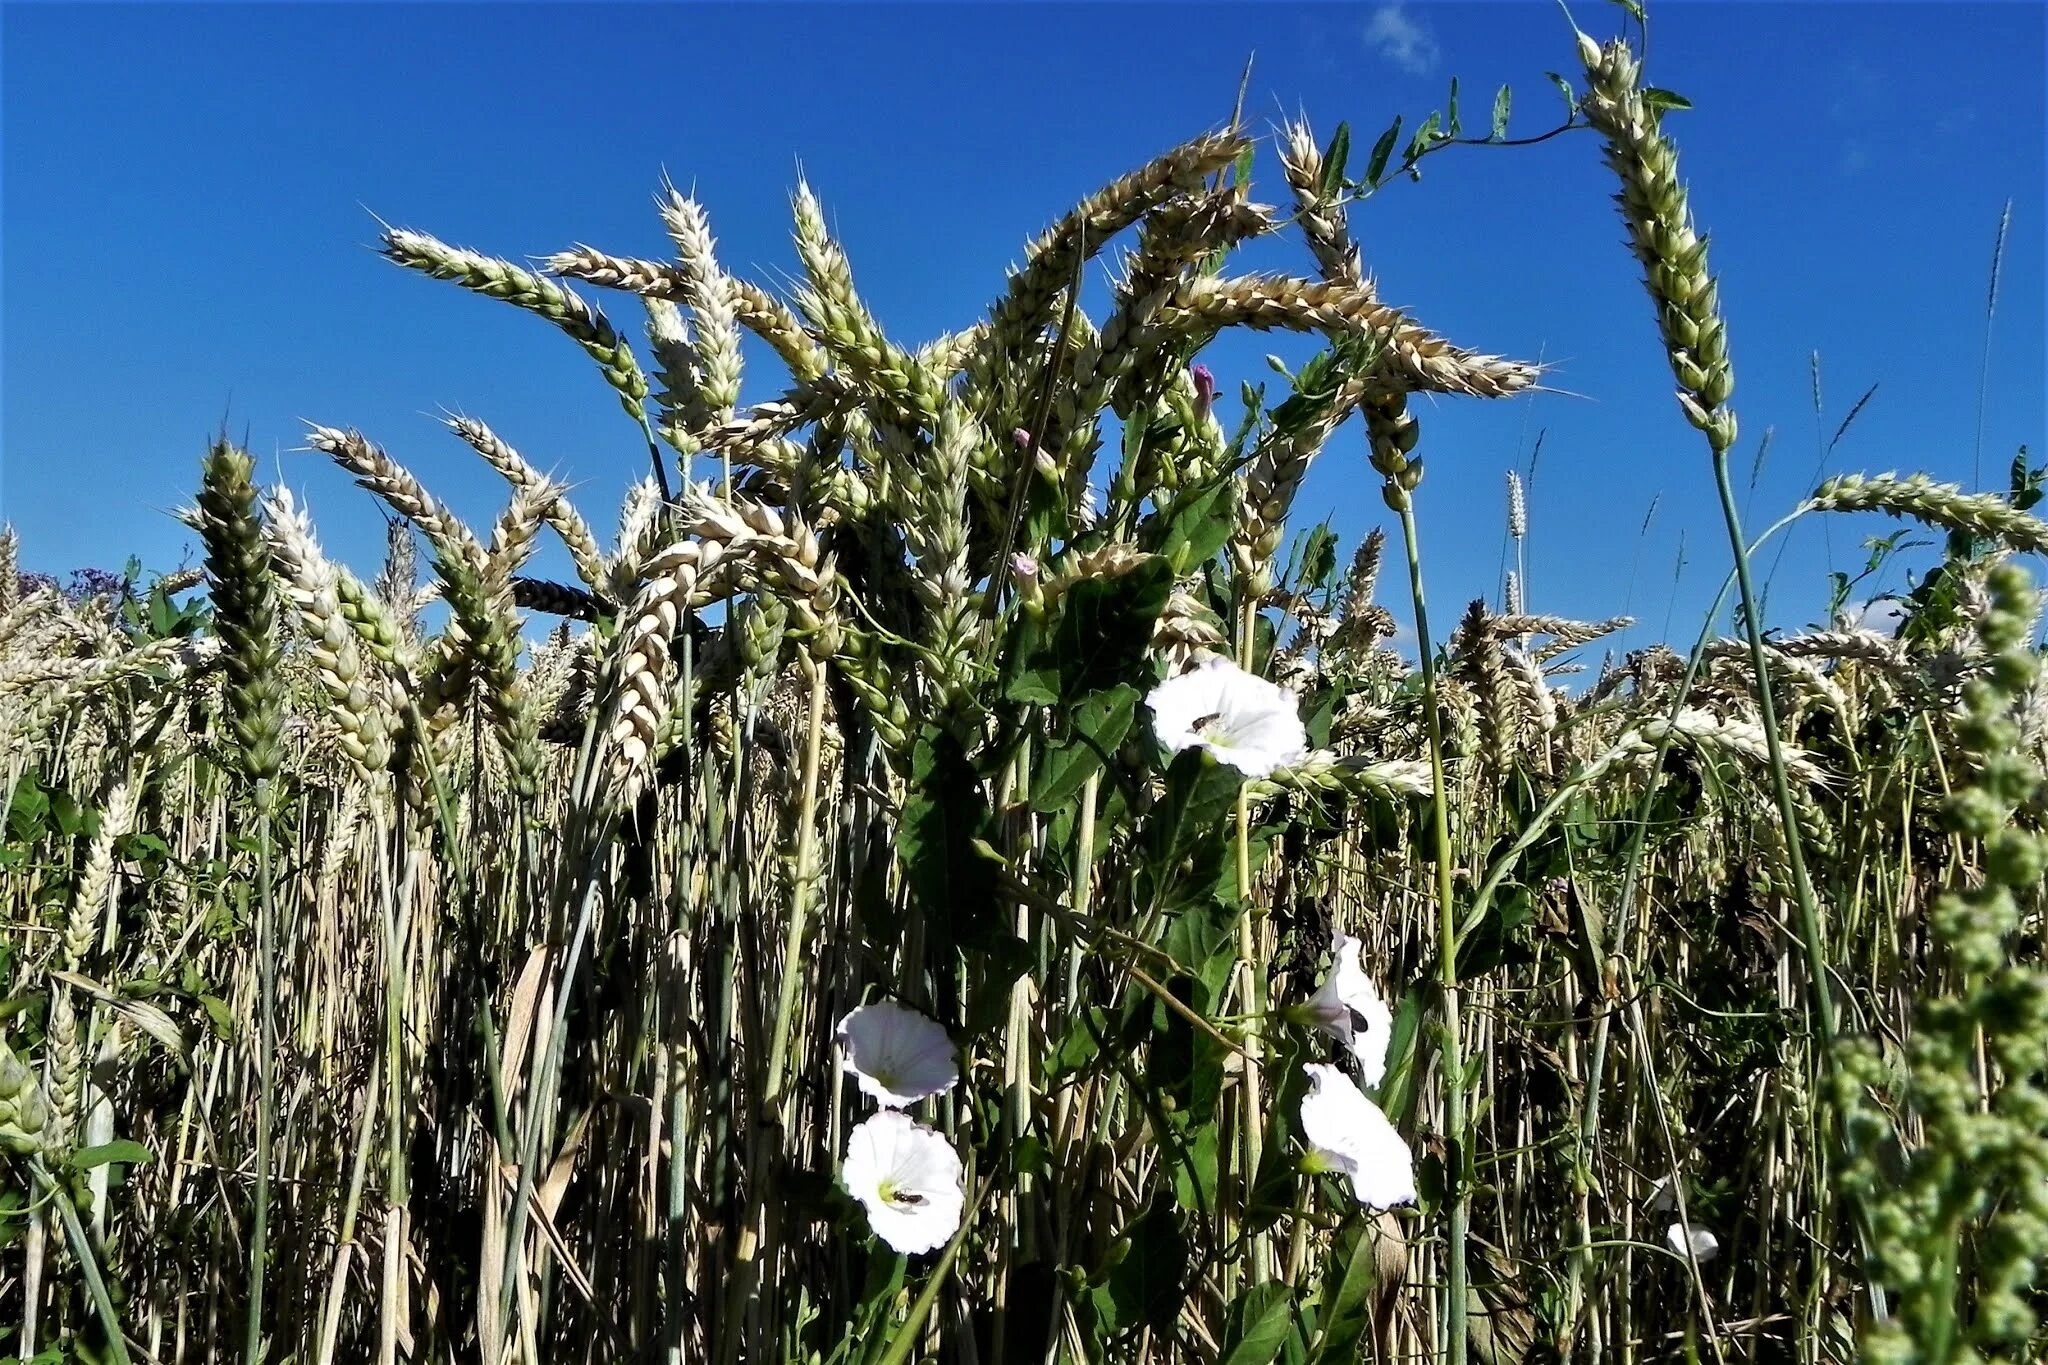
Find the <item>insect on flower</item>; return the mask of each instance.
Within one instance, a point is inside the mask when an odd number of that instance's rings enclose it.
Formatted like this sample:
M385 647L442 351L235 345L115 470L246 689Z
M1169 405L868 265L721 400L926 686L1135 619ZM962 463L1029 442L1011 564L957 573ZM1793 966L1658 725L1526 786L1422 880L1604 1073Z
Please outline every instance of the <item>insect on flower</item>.
M846 1190L864 1205L875 1234L900 1254L930 1252L946 1243L960 1226L965 1203L961 1163L957 1154L941 1135L897 1111L886 1110L871 1117L851 1132L841 1177Z
M1307 737L1294 698L1275 684L1251 674L1221 656L1209 656L1195 668L1156 686L1146 698L1157 738L1173 753L1198 746L1248 777L1260 778L1302 760L1308 752Z

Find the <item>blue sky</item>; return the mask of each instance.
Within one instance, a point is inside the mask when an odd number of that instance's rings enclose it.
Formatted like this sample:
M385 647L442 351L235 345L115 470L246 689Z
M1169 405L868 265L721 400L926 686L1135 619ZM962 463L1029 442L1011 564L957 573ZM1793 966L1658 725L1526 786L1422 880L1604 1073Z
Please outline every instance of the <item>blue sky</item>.
M897 338L914 342L973 321L1027 237L1096 185L1226 118L1246 56L1256 53L1247 106L1256 129L1303 110L1322 133L1349 119L1362 149L1397 112L1416 123L1459 77L1468 124L1483 127L1497 85L1514 86L1516 135L1551 127L1563 106L1543 72L1574 69L1570 32L1553 3L1383 5L7 5L1 7L0 514L23 530L26 567L175 566L196 553L168 510L189 498L205 438L224 422L309 499L329 551L372 573L383 545L376 506L302 446L302 419L362 427L472 521L495 515L503 485L433 419L444 407L468 412L579 486L586 515L605 527L645 453L586 358L545 324L382 262L372 213L499 255L540 255L581 240L630 255L665 251L650 197L664 170L706 202L729 270L774 285L796 270L785 197L800 164L827 206L874 312ZM1670 118L1730 316L1744 472L1765 429L1775 432L1750 511L1759 527L1813 488L1815 470L1918 468L1967 482L1975 459L1987 276L2001 206L2012 200L1982 429L1986 481L2044 432L2042 5L1669 3L1654 6L1651 78L1697 106ZM1640 634L1690 633L1727 560L1703 448L1680 418L1593 137L1575 133L1529 149L1452 149L1354 212L1353 225L1386 298L1463 345L1552 363L1556 393L1507 403L1445 402L1422 410L1429 473L1420 504L1431 590L1446 625L1466 598L1499 590L1505 475L1543 438L1530 496L1531 607L1580 616L1637 613ZM1838 520L1797 529L1780 568L1773 617L1795 625L1819 607L1824 571L1860 561L1859 541L1888 523ZM1330 515L1348 543L1385 515L1350 428L1311 470L1297 520ZM1207 359L1229 393L1305 342L1253 335L1219 342ZM1309 270L1307 254L1291 241L1261 245L1246 267ZM1605 37L1624 20L1613 5L1575 0L1578 22ZM1819 445L1871 384L1878 392L1831 456ZM1256 197L1285 203L1276 161L1262 148ZM756 356L747 398L773 397L785 377ZM598 294L622 329L638 329L632 298ZM1824 414L1816 421L1810 355L1819 352Z

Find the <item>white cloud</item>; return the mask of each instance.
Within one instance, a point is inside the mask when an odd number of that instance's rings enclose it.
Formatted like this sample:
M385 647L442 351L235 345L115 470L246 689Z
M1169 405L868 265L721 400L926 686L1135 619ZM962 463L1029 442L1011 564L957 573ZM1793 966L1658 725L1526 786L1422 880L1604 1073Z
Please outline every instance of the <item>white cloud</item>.
M1440 48L1435 36L1425 23L1409 14L1398 0L1390 0L1375 10L1364 34L1367 44L1409 75L1421 75L1434 68L1440 57Z
M1837 624L1839 629L1872 631L1888 637L1894 637L1907 617L1907 608L1901 601L1887 598L1863 601L1853 601L1845 604L1838 614Z

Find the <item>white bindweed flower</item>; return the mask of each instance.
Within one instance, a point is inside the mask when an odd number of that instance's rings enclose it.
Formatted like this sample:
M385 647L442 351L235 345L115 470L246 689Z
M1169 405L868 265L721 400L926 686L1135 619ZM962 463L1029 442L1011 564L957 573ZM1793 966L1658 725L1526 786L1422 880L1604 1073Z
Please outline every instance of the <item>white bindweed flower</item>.
M893 1002L885 1001L853 1009L839 1023L836 1036L843 1053L843 1067L854 1075L861 1090L888 1108L900 1108L951 1088L958 1076L954 1046L941 1025L925 1016Z
M1670 1212L1676 1208L1676 1196L1672 1176L1666 1175L1658 1179L1646 1194L1645 1207L1651 1213Z
M1226 658L1210 655L1195 668L1155 687L1146 699L1158 740L1175 753L1197 745L1248 777L1261 778L1304 759L1309 747L1295 698L1271 682L1248 673Z
M1688 1232L1686 1224L1674 1221L1667 1230L1666 1243L1676 1255L1683 1257L1687 1255L1689 1242L1691 1257L1694 1261L1704 1263L1719 1253L1720 1245L1714 1233L1703 1228L1693 1228Z
M1366 1084L1377 1087L1384 1078L1392 1025L1392 1013L1359 963L1361 941L1339 932L1333 936L1334 961L1322 985L1304 1008L1315 1025L1341 1041L1358 1061Z
M1317 1063L1304 1066L1312 1087L1301 1103L1300 1116L1303 1133L1315 1156L1327 1167L1348 1177L1358 1202L1378 1210L1417 1200L1412 1152L1385 1115L1337 1066Z
M960 1158L941 1135L896 1111L885 1109L852 1130L841 1175L846 1190L865 1206L873 1232L895 1251L908 1255L929 1252L945 1244L960 1226L965 1202Z

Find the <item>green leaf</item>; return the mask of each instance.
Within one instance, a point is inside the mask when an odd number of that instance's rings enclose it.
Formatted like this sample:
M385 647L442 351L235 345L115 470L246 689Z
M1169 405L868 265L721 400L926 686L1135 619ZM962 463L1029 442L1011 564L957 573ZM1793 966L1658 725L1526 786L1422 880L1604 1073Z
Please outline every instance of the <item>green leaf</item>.
M1332 587L1337 565L1337 538L1327 522L1318 525L1309 531L1302 549L1299 566L1294 578L1295 591L1305 592Z
M1254 159L1254 148L1248 144L1233 163L1233 184L1240 189L1250 185Z
M1410 989L1402 998L1396 1010L1390 1038L1386 1073L1377 1091L1377 1103L1396 1127L1402 1127L1409 1121L1416 1097L1417 1053L1421 1038L1421 1022L1427 988L1419 985Z
M995 884L992 866L972 847L988 820L987 801L978 776L954 735L936 725L926 725L913 746L910 787L898 828L896 851L908 882L936 942L950 947L980 931L995 913Z
M1576 116L1578 105L1577 96L1570 82L1559 73L1551 71L1544 73L1559 90L1566 104L1568 120Z
M1187 1125L1172 1166L1172 1176L1176 1198L1184 1209L1206 1217L1216 1206L1220 1169L1220 1136L1217 1121L1210 1120Z
M1657 110L1688 110L1693 107L1690 101L1677 93L1657 87L1644 87L1641 92L1645 103L1648 107Z
M1505 139L1508 127L1512 99L1511 90L1508 85L1503 85L1496 94L1493 106L1490 136L1491 140L1498 141Z
M222 1042L232 1042L235 1036L235 1019L228 1005L220 997L210 994L200 994L197 998L208 1017L214 1033Z
M1122 683L1106 691L1090 694L1070 714L1070 742L1049 752L1032 795L1032 806L1041 811L1053 811L1066 803L1123 743L1133 721L1140 695L1136 688Z
M1320 191L1324 199L1334 199L1343 186L1350 148L1351 136L1348 122L1340 122L1333 134L1330 142L1324 153Z
M1144 838L1153 855L1155 868L1166 869L1194 846L1217 838L1223 817L1233 809L1243 776L1235 769L1219 763L1199 747L1191 747L1176 755L1167 772L1165 795L1149 816Z
M1376 142L1369 157L1364 179L1368 187L1376 187L1379 183L1397 142L1402 125L1402 118L1398 115Z
M1291 1289L1285 1284L1270 1282L1247 1287L1230 1307L1221 1365L1269 1365L1277 1356L1293 1328L1294 1306Z
M1439 114L1433 110L1414 134L1404 155L1404 163L1410 163L1408 167L1413 175L1412 164L1439 139Z
M1447 137L1456 138L1461 132L1458 97L1460 84L1454 75L1450 80L1450 87L1447 108Z
M1145 1212L1125 1230L1111 1249L1111 1257L1119 1257L1109 1269L1105 1287L1119 1329L1145 1324L1163 1330L1172 1325L1184 1299L1183 1284L1188 1259L1188 1245L1169 1195L1162 1189Z
M1125 574L1082 580L1067 592L1060 603L1058 623L1053 633L1053 645L1059 665L1061 698L1075 703L1087 694L1146 677L1147 653L1153 627L1171 593L1174 577L1170 564L1156 557Z
M1376 1228L1369 1222L1358 1227L1339 1245L1326 1275L1317 1336L1309 1358L1313 1365L1358 1360L1358 1347L1369 1321L1369 1297L1378 1280L1375 1246Z
M88 1171L107 1164L143 1165L153 1160L153 1155L147 1148L132 1140L118 1139L110 1142L77 1150L69 1159L70 1167L80 1171Z
M1107 1032L1107 1016L1100 1006L1089 1006L1085 1014L1078 1014L1069 1022L1066 1034L1059 1046L1044 1058L1044 1068L1048 1080L1056 1080L1084 1069L1099 1055L1099 1037Z
M1639 0L1611 0L1622 8L1640 24L1647 22L1645 12Z
M1181 489L1163 509L1148 520L1140 533L1140 544L1151 541L1153 549L1169 562L1176 573L1186 573L1211 559L1228 539L1232 529L1233 488L1226 479L1211 484Z

